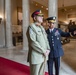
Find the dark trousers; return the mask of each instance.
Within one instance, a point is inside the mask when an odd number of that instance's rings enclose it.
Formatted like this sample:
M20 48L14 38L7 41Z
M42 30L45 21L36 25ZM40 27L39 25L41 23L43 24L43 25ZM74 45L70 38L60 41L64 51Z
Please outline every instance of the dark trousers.
M59 71L60 63L60 57L56 57L58 58L50 58L48 61L48 69L49 75L53 75L53 62L55 66L55 75L59 75Z

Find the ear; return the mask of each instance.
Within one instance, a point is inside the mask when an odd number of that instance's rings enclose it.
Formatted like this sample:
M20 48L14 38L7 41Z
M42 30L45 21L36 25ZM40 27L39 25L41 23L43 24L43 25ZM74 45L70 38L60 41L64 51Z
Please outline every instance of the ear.
M36 17L35 15L33 19L36 21Z

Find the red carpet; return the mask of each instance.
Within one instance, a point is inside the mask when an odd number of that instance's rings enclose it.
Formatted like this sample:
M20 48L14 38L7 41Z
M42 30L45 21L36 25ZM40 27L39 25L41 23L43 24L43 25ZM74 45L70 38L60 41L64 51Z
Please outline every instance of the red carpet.
M10 60L2 57L0 57L0 75L30 75L30 70L29 66L24 65ZM45 74L46 75L48 75L47 71Z

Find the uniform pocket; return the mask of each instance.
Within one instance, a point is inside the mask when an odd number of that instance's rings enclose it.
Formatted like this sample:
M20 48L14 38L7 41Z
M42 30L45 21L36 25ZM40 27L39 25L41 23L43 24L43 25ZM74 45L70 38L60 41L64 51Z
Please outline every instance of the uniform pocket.
M43 32L39 31L38 30L37 35L41 36L43 34L41 33Z

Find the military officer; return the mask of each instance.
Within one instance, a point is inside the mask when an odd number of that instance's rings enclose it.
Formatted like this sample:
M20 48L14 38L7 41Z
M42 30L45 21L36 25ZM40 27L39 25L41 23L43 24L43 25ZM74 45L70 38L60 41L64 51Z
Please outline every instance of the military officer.
M52 17L47 18L47 20L49 25L49 29L47 29L47 32L46 30L48 37L48 39L50 47L51 51L50 49L48 64L48 69L49 75L53 75L53 61L55 64L55 75L59 75L60 59L60 56L63 56L64 54L61 42L60 38L61 40L61 36L64 37L68 37L73 35L76 34L76 30L74 33L64 32L61 30L57 28L55 28L56 17L54 16Z
M31 16L32 16L34 22L30 24L29 29L29 34L30 42L29 43L30 47L28 55L28 59L30 64L31 75L44 75L44 67L45 63L48 58L47 59L49 52L50 48L49 45L46 32L45 33L45 29L41 26L41 24L43 21L43 15L41 11L42 10L35 10L37 11L33 12Z

